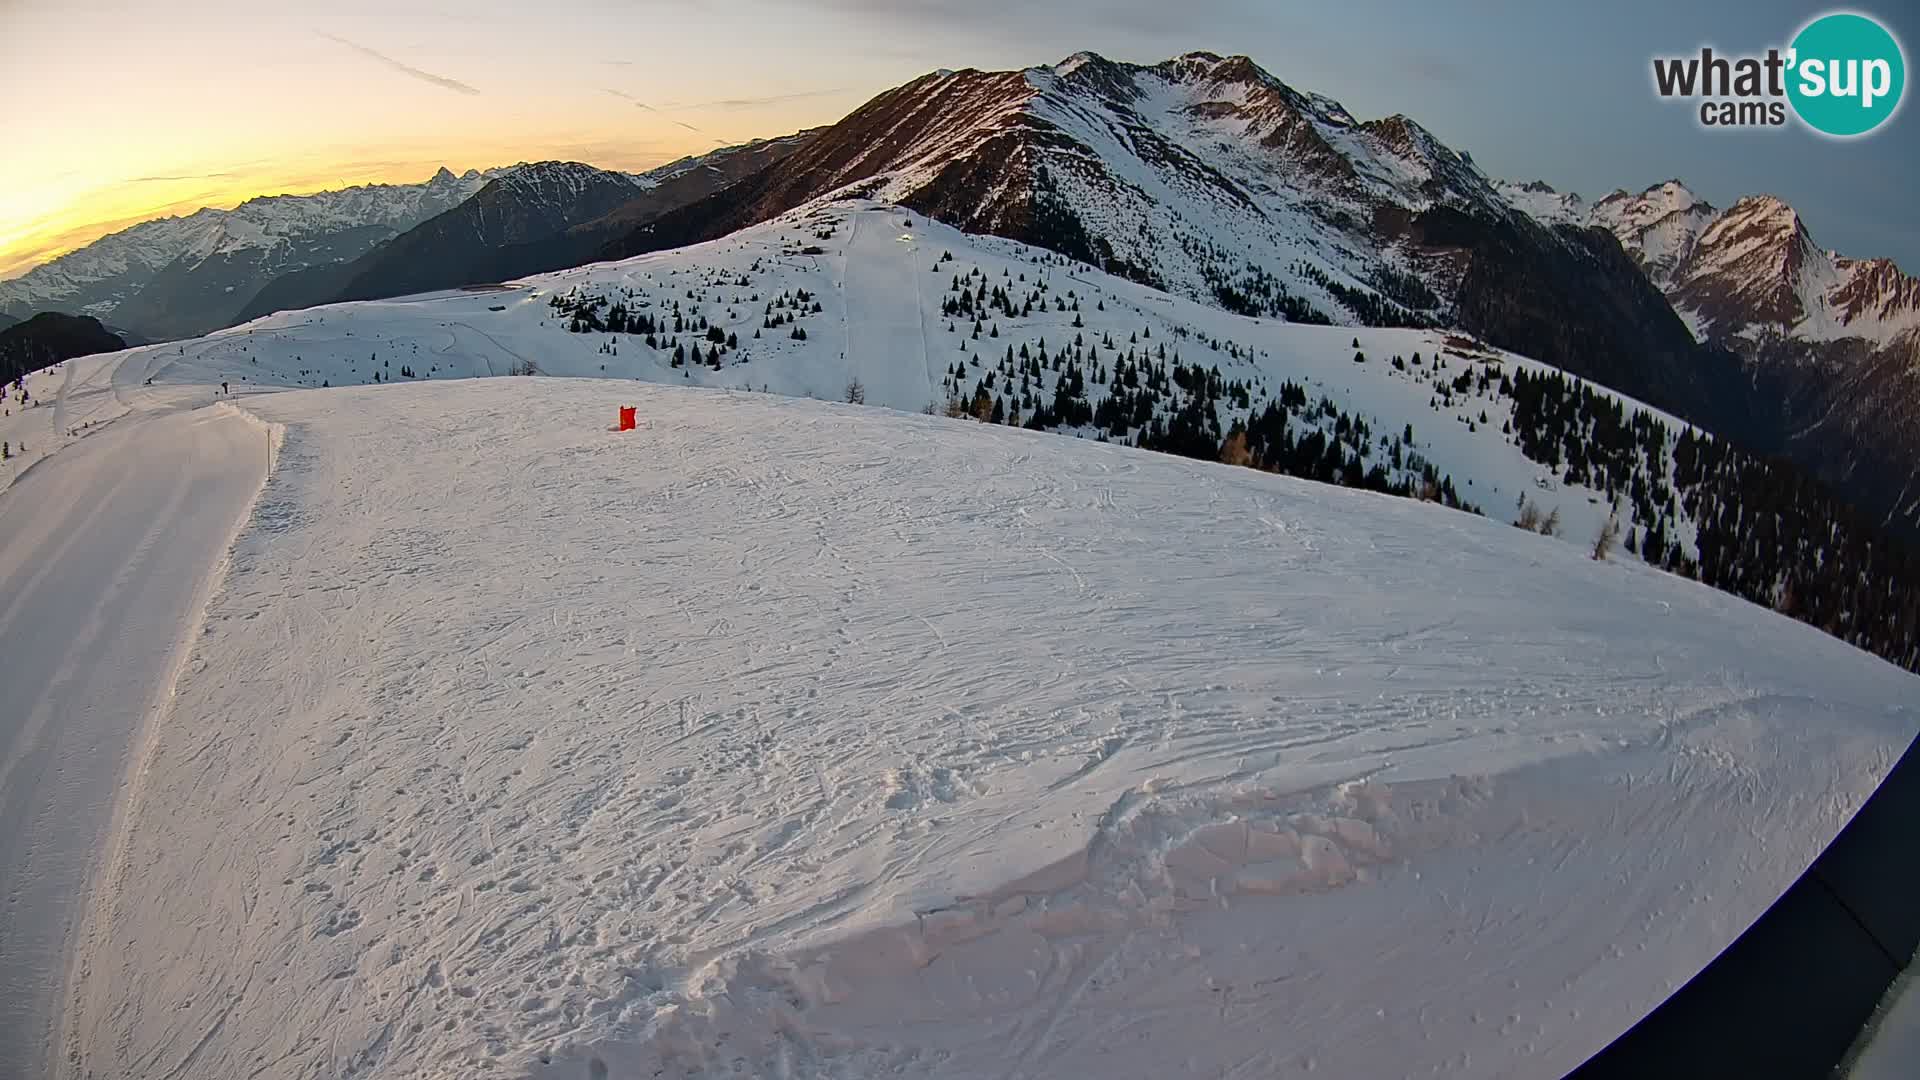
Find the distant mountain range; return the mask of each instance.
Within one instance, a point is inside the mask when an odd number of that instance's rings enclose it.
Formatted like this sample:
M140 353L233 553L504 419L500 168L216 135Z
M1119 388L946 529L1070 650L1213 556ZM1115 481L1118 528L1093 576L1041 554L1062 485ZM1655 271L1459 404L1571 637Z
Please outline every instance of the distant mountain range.
M779 159L805 139L803 134L727 148L699 157L683 159L638 176L608 172L577 163L547 162L504 170L468 200L375 247L356 259L319 266L281 277L262 288L234 319L244 321L275 311L353 299L373 299L496 281L585 263L610 239L664 212L706 196Z
M162 340L203 334L274 310L485 282L581 262L611 237L667 209L707 194L776 158L800 137L736 146L635 175L569 162L529 163L456 175L444 168L424 184L363 186L310 195L260 197L229 211L211 209L136 225L0 284L0 311L17 320L46 309L81 313L122 325L140 337Z
M1920 285L1886 260L1855 260L1817 247L1790 206L1763 195L1715 209L1675 181L1591 201L1538 184L1494 180L1407 115L1360 121L1334 99L1290 87L1248 59L1196 52L1148 66L1086 54L1026 71L937 71L884 93L830 127L687 159L636 177L558 161L432 179L428 184L269 199L132 228L0 286L0 308L18 316L48 306L96 314L150 337L178 336L293 307L469 285L711 240L828 196L861 195L898 204L964 229L1034 244L1145 284L1248 316L1349 325L1456 328L1639 398L1761 452L1787 454L1887 524L1920 536Z
M250 200L231 210L210 209L135 225L0 284L0 310L20 319L39 311L56 310L95 316L155 339L191 336L227 325L261 287L282 274L325 263L356 258L378 244L467 199L497 173L469 172L459 177L444 169L426 183L414 185L370 185L300 196L269 196Z

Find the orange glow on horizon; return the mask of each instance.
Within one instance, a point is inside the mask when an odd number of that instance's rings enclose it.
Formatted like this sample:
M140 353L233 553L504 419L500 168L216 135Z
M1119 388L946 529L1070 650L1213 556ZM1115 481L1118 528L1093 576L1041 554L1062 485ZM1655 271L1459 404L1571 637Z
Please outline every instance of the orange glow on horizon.
M529 12L505 0L469 0L457 13L414 0L328 11L256 5L245 0L176 0L166 5L100 0L0 0L0 99L27 104L6 121L7 152L0 156L0 278L9 278L138 222L212 207L226 210L260 195L301 194L367 183L421 183L443 166L459 172L554 158L637 172L686 155L833 122L870 95L920 72L912 58L882 58L817 83L785 62L807 30L766 33L768 23L745 12L643 11L600 3ZM87 18L105 20L116 32L88 39L86 64L72 62L73 29ZM686 45L718 40L732 43L721 66L711 50Z
M201 172L147 177L66 197L66 202L42 209L29 206L13 213L0 198L0 281L15 277L111 234L151 220L191 214L203 208L230 210L255 197L308 194L363 185L424 183L443 165L456 173L546 159L580 160L604 168L638 172L708 148L696 142L686 147L647 141L629 151L617 145L490 146L437 156L388 155L313 163L303 168L292 162L261 162L238 167L203 166Z

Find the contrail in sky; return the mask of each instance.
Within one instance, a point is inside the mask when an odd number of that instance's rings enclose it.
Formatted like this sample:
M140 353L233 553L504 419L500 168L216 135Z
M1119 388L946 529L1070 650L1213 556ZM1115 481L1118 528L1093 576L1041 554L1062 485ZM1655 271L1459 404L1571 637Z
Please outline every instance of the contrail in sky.
M451 90L468 95L480 95L479 90L465 83L419 69L373 49L323 31L315 31L321 36L352 49L414 78Z
M685 122L669 116L661 110L649 105L626 93L616 89L603 87L604 92L629 102L639 108L659 116L671 123L698 134L712 138L712 134ZM714 140L724 144L724 140Z

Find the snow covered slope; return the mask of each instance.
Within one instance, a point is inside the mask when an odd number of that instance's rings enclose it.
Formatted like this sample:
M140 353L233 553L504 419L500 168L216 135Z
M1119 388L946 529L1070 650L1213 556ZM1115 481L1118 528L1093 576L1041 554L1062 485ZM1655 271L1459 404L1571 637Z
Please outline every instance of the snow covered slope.
M718 239L824 198L867 197L892 202L966 231L1016 240L1210 306L1265 318L1350 326L1453 327L1727 432L1744 423L1737 364L1700 344L1630 257L1592 230L1546 227L1514 207L1472 161L1403 114L1361 122L1331 98L1294 88L1243 56L1191 53L1152 65L1117 62L1085 52L1058 64L1015 71L937 71L878 95L783 160L724 190L641 225L599 253L612 260Z
M517 333L444 300L330 311L296 347L412 352L444 369L423 384L243 396L285 441L140 770L139 800L90 932L61 1059L67 1075L536 1077L783 1076L1555 1075L1611 1039L1732 939L1827 843L1920 727L1913 678L1806 627L1632 562L1608 563L1504 524L1403 499L1004 427L743 392L555 379L434 380L511 348L597 339L536 326L547 297L498 296L527 310ZM133 371L178 376L227 347L269 350L261 326L174 353L125 353ZM847 367L787 350L740 365L799 382ZM877 353L912 344L911 304L874 310ZM653 261L575 275L661 275L685 304L689 264ZM575 370L599 354L554 344L528 357ZM687 260L774 258L746 240ZM891 214L871 210L843 223L852 243ZM898 281L939 283L920 249ZM606 430L620 404L639 406L639 431ZM836 337L825 301L808 339ZM256 369L288 379L277 345Z
M1514 518L1521 498L1561 516L1563 538L1587 546L1621 495L1621 523L1641 534L1657 529L1676 550L1691 552L1692 526L1671 491L1672 451L1686 425L1616 395L1594 391L1663 426L1657 450L1608 475L1570 472L1558 449L1530 456L1508 432L1518 403L1501 385L1521 375L1557 376L1544 366L1448 332L1311 326L1235 315L1086 268L1013 241L970 235L883 204L857 200L816 204L711 244L536 277L508 288L339 305L273 316L201 339L134 350L159 381L258 388L509 374L513 371L663 381L837 399L858 379L869 403L911 411L975 401L980 392L1029 420L1044 407L1050 429L1177 449L1182 413L1217 445L1238 422L1251 425L1272 405L1286 413L1287 438L1300 445L1316 437L1333 446L1321 453L1354 483L1378 466L1380 487L1436 487L1505 521ZM1641 475L1645 497L1632 496L1631 474ZM1336 478L1333 468L1292 470ZM1081 394L1063 401L1063 381Z

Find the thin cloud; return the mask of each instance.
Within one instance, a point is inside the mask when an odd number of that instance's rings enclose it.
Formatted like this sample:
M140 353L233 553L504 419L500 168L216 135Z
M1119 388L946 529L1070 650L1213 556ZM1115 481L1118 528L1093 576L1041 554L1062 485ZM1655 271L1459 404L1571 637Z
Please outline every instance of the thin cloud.
M1086 5L1036 5L1027 0L980 0L961 6L946 0L813 0L814 5L851 14L863 20L886 19L916 29L934 23L956 26L988 36L1024 41L1036 39L1038 26L1086 34ZM1103 29L1149 35L1190 34L1194 25L1207 25L1217 30L1245 26L1254 16L1243 0L1189 0L1181 4L1170 4L1163 0L1108 0L1099 7L1098 19Z
M626 93L616 89L603 87L604 92L626 101L641 109L662 117L668 121L695 133L711 137L708 132L667 115L663 111L641 101Z
M421 70L380 52L324 31L316 31L319 35L358 52L412 77L446 89L469 95L479 95L481 91L463 82Z
M715 109L750 109L785 102L837 95L847 92L847 87L830 88L759 97L725 99L676 105L675 108L692 109L710 108Z
M1451 85L1463 85L1470 81L1468 73L1464 67L1441 55L1423 52L1405 52L1402 57L1403 66L1405 70L1430 82Z
M170 182L225 178L237 175L231 172L212 172L208 173L179 175L154 175L129 178L127 182L132 183L161 182Z

